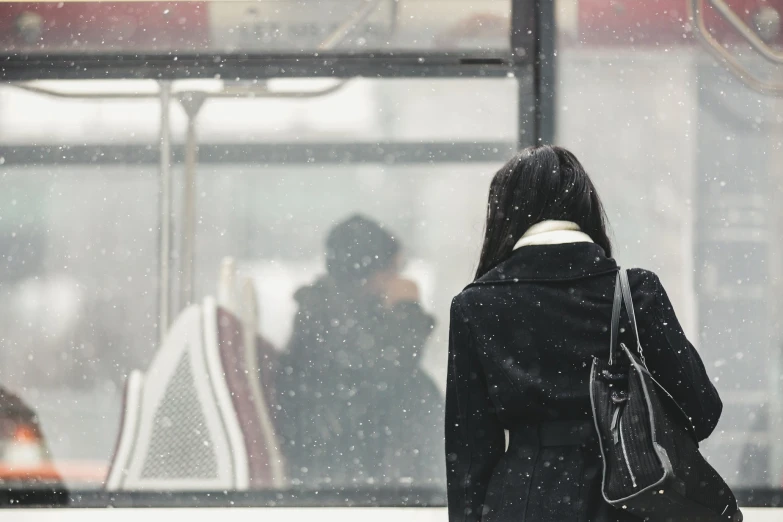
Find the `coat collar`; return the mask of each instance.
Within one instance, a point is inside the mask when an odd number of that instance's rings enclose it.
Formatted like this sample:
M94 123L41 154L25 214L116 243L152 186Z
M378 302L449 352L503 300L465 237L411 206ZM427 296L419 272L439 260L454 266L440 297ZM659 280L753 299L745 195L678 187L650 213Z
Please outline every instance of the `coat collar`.
M527 246L534 245L549 245L556 244L585 242L592 243L590 236L581 231L579 225L573 222L560 220L545 220L531 226L524 234L514 246L514 250Z
M573 280L617 271L618 267L615 260L606 256L602 247L594 243L582 242L540 245L531 245L515 250L510 257L469 285L482 285L531 281L546 281Z

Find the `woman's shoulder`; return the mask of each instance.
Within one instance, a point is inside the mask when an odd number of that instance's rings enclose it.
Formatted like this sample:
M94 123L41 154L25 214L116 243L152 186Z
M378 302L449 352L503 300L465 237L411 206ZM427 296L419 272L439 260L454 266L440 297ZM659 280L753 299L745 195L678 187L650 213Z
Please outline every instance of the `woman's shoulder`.
M634 304L640 311L657 307L668 300L666 293L659 277L654 271L640 268L632 268L628 270L628 278Z
M509 293L514 294L519 292L519 285L525 284L521 282L510 284L469 284L453 297L451 305L451 317L463 317L465 320L478 317L496 310L498 306L512 306L507 298ZM524 300L520 299L521 293L511 300L519 306Z
M470 306L487 299L487 292L491 290L492 287L478 286L470 284L452 298L452 310L470 307Z
M660 278L654 271L642 268L630 268L627 270L629 283L633 291L650 292L657 292L661 286Z
M638 268L627 268L629 283L635 300L640 299L654 299L656 295L664 292L663 286L659 277L652 269ZM469 284L452 299L451 308L453 313L462 313L493 298L491 294L496 288L492 286ZM614 284L613 277L607 280Z

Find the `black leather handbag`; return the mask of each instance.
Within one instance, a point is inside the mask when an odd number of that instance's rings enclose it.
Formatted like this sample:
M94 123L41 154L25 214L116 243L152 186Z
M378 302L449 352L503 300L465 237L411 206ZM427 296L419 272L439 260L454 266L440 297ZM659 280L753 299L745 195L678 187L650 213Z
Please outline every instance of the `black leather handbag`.
M613 506L652 522L710 522L724 521L741 522L743 518L731 489L700 453L694 428L688 417L671 396L652 376L647 368L643 349L640 343L626 270L620 270L617 277L612 317L609 360L594 359L590 381L591 402L603 460L602 494L605 500ZM619 324L623 301L636 338L637 348L634 352L619 340Z

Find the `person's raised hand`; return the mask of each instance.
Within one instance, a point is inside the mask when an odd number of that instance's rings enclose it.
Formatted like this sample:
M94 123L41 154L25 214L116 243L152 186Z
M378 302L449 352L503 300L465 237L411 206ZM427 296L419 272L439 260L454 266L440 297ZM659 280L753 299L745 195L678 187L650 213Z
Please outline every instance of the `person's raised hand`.
M401 302L418 302L420 298L418 286L414 281L398 277L384 281L384 302L387 307L390 308Z

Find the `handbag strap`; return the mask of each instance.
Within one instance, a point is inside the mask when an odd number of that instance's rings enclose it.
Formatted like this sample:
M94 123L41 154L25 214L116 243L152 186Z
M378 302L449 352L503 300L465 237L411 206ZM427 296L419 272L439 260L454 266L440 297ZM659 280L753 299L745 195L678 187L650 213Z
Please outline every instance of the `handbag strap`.
M623 270L619 270L615 282L615 289L613 303L610 336L609 366L614 366L619 338L619 329L620 313L623 299L622 288L620 273Z
M618 272L615 284L615 290L612 314L612 320L610 340L610 349L609 366L615 365L617 354L617 350L619 342L619 326L621 309L623 301L636 338L636 345L642 364L647 368L646 360L640 340L639 333L634 310L630 286L628 279L627 270L621 268Z

